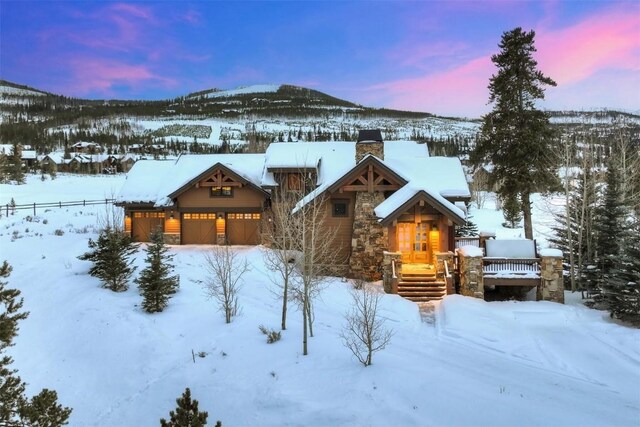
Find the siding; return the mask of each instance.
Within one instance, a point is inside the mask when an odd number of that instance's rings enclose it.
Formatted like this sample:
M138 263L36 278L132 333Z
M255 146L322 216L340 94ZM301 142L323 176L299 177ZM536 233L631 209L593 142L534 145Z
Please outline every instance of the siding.
M218 207L231 208L258 208L262 209L263 203L266 198L264 194L248 186L242 187L234 187L232 197L210 197L210 187L191 188L183 193L177 198L179 208L214 208Z
M329 200L325 201L327 215L325 220L326 224L334 233L334 245L336 248L337 264L343 263L347 265L351 253L351 249L353 226L355 199L355 192L347 192L340 194L332 194ZM332 216L332 200L348 200L348 217L336 217Z

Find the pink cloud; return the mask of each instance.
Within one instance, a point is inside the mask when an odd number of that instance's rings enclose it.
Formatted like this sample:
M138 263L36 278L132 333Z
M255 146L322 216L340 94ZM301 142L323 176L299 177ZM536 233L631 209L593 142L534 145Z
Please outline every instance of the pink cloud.
M190 10L182 16L182 19L187 22L193 25L200 25L202 22L202 16L199 12L192 10Z
M554 100L562 99L563 90L576 101L575 108L585 107L592 99L585 96L582 103L577 102L577 94L588 91L590 85L604 86L593 77L607 70L617 70L627 74L640 72L640 16L627 10L611 9L587 18L571 26L555 30L536 29L536 46L538 50L535 56L543 73L550 76L558 83L560 87L548 89ZM489 54L462 63L447 70L416 77L385 82L374 86L369 89L380 91L378 98L386 98L386 105L394 108L426 111L449 115L479 115L487 112L488 90L489 77L496 71ZM600 100L600 105L612 102L622 106L619 101L634 96L637 103L638 87L609 84L609 94L597 91L606 97ZM406 59L403 65L410 65L428 57L428 47L419 46L413 50L416 59ZM621 78L621 82L628 82L635 79Z
M570 27L551 31L543 29L538 30L536 43L540 68L560 85L582 80L604 69L621 69L633 71L640 71L640 18L636 11L615 10L610 12L591 17Z
M152 85L170 88L176 86L178 82L172 79L160 76L151 71L147 66L141 65L132 65L120 62L100 59L84 58L75 58L69 62L74 80L73 84L69 85L68 90L77 95L85 95L91 93L98 93L110 96L114 95L112 89L118 85L126 85L134 88L144 86Z
M370 90L381 90L387 92L390 97L389 107L393 108L436 112L447 115L480 115L488 109L485 107L488 97L487 83L494 69L489 57L479 57L453 69L416 78L399 80L372 86Z

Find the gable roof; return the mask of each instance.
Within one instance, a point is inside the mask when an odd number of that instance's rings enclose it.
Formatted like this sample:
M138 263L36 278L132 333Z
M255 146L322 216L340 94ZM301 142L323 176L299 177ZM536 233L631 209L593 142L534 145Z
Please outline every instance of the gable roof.
M387 225L417 203L422 200L426 202L455 223L462 226L466 221L464 212L456 206L436 192L420 186L413 183L409 183L388 198L374 209L375 214L379 218L382 225Z
M178 188L167 196L170 200L178 196L185 191L189 189L199 181L209 176L219 169L223 171L227 175L231 176L233 179L251 187L260 192L268 196L268 193L259 186L237 173L222 163L218 162Z
M332 183L332 184L327 187L326 191L331 192L335 192L345 183L354 179L362 173L364 169L371 165L381 169L388 175L402 186L407 184L407 180L402 176L397 173L377 157L369 154L368 154L350 170Z

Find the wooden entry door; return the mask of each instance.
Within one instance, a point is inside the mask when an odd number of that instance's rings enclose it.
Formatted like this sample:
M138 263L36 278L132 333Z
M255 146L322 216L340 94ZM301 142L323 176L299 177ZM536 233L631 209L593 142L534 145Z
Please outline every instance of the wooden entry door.
M403 223L399 222L397 226L398 249L402 254L402 258L403 262L418 263L428 263L430 259L429 254L429 227L427 222L417 223Z

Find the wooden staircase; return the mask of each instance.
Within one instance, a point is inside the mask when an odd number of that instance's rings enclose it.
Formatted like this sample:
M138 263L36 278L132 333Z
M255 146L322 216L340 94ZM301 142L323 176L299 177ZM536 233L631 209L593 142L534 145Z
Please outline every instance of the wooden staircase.
M402 272L398 285L398 295L415 302L423 302L437 300L441 300L447 293L447 287L445 282L436 277L435 271L431 270L409 270Z

